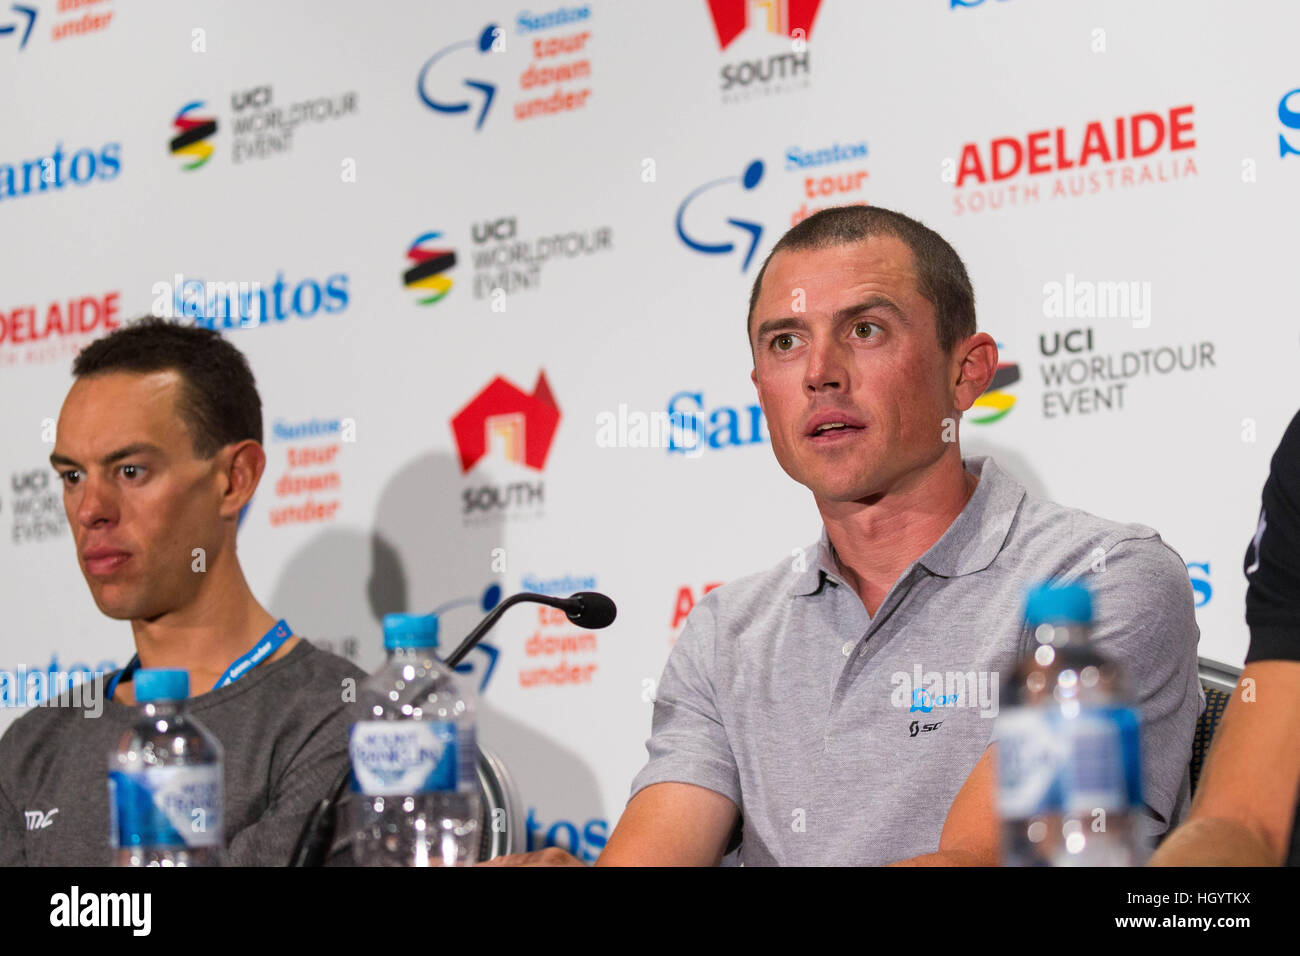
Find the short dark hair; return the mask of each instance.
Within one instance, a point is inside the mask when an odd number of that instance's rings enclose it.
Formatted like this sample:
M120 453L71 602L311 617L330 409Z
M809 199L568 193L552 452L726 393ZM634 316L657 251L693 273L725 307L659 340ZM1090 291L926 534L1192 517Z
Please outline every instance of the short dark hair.
M774 255L782 251L799 251L851 244L877 236L889 236L899 239L911 250L916 266L919 293L935 307L939 346L948 354L959 342L977 331L973 289L961 258L944 238L918 221L898 212L877 206L852 205L828 208L814 214L788 230L778 241L760 268L752 288L747 319L747 338L766 269Z
M190 431L195 454L201 458L212 458L224 445L249 439L262 443L263 432L261 402L252 372L245 356L214 330L167 321L154 317L145 317L129 323L86 346L75 358L72 372L78 378L113 372L146 373L175 370L183 382L176 409Z

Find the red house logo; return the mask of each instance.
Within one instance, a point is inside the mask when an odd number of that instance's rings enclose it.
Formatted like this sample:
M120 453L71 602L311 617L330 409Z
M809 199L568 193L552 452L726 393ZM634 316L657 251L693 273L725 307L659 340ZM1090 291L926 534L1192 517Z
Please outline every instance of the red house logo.
M809 39L813 21L821 0L707 0L721 49L725 50L735 38L752 25L774 35Z
M459 454L462 473L468 472L486 455L494 443L502 445L506 459L539 470L543 469L560 417L560 412L552 394L544 372L540 372L532 394L526 393L500 375L495 378L451 419L451 424Z

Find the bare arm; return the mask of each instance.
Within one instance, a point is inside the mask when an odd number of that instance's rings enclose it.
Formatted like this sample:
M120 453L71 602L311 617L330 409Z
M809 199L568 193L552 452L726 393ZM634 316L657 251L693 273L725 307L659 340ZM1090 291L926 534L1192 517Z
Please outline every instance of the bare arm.
M596 866L713 866L720 862L738 815L737 807L726 797L706 788L684 783L666 782L644 787L628 804L606 846L596 862ZM529 866L562 866L583 865L576 858L554 846L543 850L495 858L484 865Z
M1188 821L1167 837L1152 858L1151 865L1280 865L1287 853L1300 783L1300 676L1300 661L1270 660L1247 664L1215 736Z
M738 809L730 799L708 789L690 784L667 782L645 787L629 802L596 865L697 866L716 866L721 860L738 815Z
M945 820L937 852L895 862L892 866L997 866L1000 861L1000 845L999 822L995 804L996 782L995 745L991 744L983 753L957 795Z

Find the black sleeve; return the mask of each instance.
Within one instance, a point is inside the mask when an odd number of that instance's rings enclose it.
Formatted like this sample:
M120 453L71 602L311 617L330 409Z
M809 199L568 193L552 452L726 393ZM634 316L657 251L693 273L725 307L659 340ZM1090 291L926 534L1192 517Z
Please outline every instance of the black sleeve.
M1264 486L1258 528L1246 552L1244 568L1247 577L1246 618L1251 636L1246 662L1279 659L1300 660L1300 413L1296 413L1272 459L1270 474Z

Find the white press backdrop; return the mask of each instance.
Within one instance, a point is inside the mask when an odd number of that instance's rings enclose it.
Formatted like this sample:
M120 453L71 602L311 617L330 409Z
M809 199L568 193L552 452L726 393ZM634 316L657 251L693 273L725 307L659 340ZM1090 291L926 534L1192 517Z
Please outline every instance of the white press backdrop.
M965 452L993 454L1032 490L1111 518L1152 524L1191 566L1205 656L1239 664L1246 648L1241 564L1271 452L1297 405L1294 213L1300 190L1300 74L1294 55L1300 8L1284 3L973 0L587 2L524 9L507 3L146 2L29 0L0 13L0 397L1 671L115 667L131 656L129 627L98 614L78 570L47 457L73 354L108 324L196 298L186 280L262 284L270 314L226 333L250 357L264 401L269 467L240 531L240 558L259 598L297 630L372 669L381 660L380 615L441 607L446 645L470 629L486 589L605 590L620 606L617 623L592 637L526 608L511 611L471 662L484 696L481 736L518 773L532 834L593 858L621 811L648 734L653 689L685 611L707 586L767 567L815 539L819 522L808 493L782 473L756 420L743 325L748 289L761 258L797 215L838 202L872 202L920 217L963 254L975 285L981 326L999 341L1011 382L961 426ZM671 408L700 415L712 440L699 455L646 445L637 425ZM441 254L450 288L405 285L405 270ZM30 704L17 679L0 686L0 729ZM465 408L463 438L487 433L487 454L467 462L451 422ZM195 145L172 151L190 124Z

